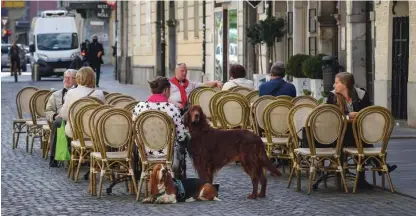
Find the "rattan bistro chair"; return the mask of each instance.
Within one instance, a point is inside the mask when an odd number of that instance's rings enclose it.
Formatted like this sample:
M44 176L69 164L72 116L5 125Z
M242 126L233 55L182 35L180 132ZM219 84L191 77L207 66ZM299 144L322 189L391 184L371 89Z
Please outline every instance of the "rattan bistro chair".
M304 96L299 96L292 99L292 103L294 103L294 105L305 104L319 105L319 103L314 97L307 95L302 95Z
M216 110L218 110L218 114L221 124L221 128L226 129L231 129L236 128L247 129L249 122L249 114L250 110L248 102L244 97L239 95L230 93L230 94L225 95L218 100L218 104Z
M309 175L308 194L310 194L313 180L316 174L316 170L320 170L326 172L339 172L341 175L342 184L344 185L345 192L348 193L347 184L345 178L345 169L342 162L341 156L343 144L343 140L347 125L347 119L337 106L333 105L325 104L317 107L310 113L305 124L307 139L309 144L309 148L297 148L294 150L297 160L296 164L307 164L303 167L297 166L296 170L297 182L298 182L297 189L299 192L300 188L300 173L301 169L309 169ZM324 145L330 145L336 142L335 147L331 148L315 148L315 140ZM336 166L325 166L324 160L328 160Z
M32 120L31 119L31 117L27 119L27 115L31 114L29 101L30 103L30 99L38 90L38 89L34 87L25 87L19 91L16 97L17 117L17 118L13 120L13 140L12 147L13 149L17 147L19 140L20 134L23 133L27 133L27 128L26 121ZM26 141L27 148L26 149L28 152L28 145ZM23 130L26 129L26 131Z
M297 164L294 150L300 147L300 141L303 137L302 130L304 127L308 117L313 110L317 106L310 104L299 104L290 109L287 122L289 127L290 135L289 149L290 151L290 158L292 161L292 166L289 178L288 184L288 188L290 188L292 179L295 174L297 169L300 169L303 164ZM300 180L300 178L297 179Z
M78 140L74 140L71 142L72 152L70 164L71 174L75 171L74 182L78 182L79 173L81 166L82 162L89 160L90 152L93 151L93 144L91 139L92 135L89 125L89 120L92 113L96 108L100 106L100 104L93 103L95 104L88 104L80 108L79 111L75 115L74 126L78 129L74 131L79 134L77 134Z
M159 164L164 164L171 168L173 160L173 147L176 140L176 129L172 118L164 112L155 110L147 110L140 114L135 121L134 126L134 135L138 148L141 161L142 169L139 186L137 192L136 200L139 200L143 183L145 186L145 197L148 196L147 180L148 181L154 165ZM166 154L164 154L157 156L146 153L150 151L156 152L160 150Z
M266 148L267 155L270 159L274 158L283 159L290 159L289 139L288 132L289 128L288 127L287 117L291 108L293 107L293 103L287 100L279 99L269 103L265 108L262 117L263 120L265 137L261 137Z
M384 107L378 106L370 106L360 111L357 115L353 122L353 130L356 143L356 148L345 148L344 151L346 155L354 159L356 163L356 172L365 171L365 163L369 160L375 160L378 162L379 166L371 168L373 172L373 182L376 186L375 171L381 171L383 174L383 189L384 187L384 175L386 175L389 183L391 192L395 192L386 162L387 151L387 147L394 125L394 120L390 111ZM380 147L367 148L363 147L363 143L374 144L382 143ZM359 176L360 175L356 175L355 178L353 193L356 192Z
M29 143L29 139L31 139L30 146L30 154L32 154L34 144L34 140L36 137L40 137L41 149L45 148L43 140L44 138L44 131L43 133L44 126L48 126L48 124L46 120L45 119L46 116L44 106L45 99L46 95L51 91L47 90L39 90L30 98L29 103L30 107L30 111L32 118L30 121L26 121L27 128L26 141L26 149L28 149ZM42 156L44 156L43 153L42 151ZM47 129L49 128L44 128Z
M210 108L212 126L215 128L220 128L221 123L220 123L218 111L217 112L218 101L221 97L229 93L229 91L219 91L212 96L209 103L209 110Z
M133 150L133 130L132 113L121 108L112 108L103 113L98 120L96 131L98 135L98 140L100 151L91 153L91 157L94 157L92 166L93 167L99 166L100 170L100 174L99 187L97 196L101 198L102 187L106 172L115 173L120 176L131 178L131 182L133 186L133 191L137 191L135 175L133 169L134 165L132 160ZM93 181L92 190L95 194L95 172L92 175ZM110 152L109 149L113 149ZM118 151L112 151L116 149Z

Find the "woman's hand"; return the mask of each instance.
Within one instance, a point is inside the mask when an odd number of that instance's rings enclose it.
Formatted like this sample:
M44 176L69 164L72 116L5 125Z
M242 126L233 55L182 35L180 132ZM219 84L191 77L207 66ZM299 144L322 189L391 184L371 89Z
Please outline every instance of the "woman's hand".
M354 119L356 117L357 113L358 112L350 112L348 115L350 119Z

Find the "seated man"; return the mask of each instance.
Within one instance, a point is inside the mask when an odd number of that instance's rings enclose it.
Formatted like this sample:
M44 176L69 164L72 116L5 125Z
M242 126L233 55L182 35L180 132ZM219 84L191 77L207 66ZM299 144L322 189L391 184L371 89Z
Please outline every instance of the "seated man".
M68 69L64 74L64 88L60 90L55 91L48 100L47 105L45 110L46 118L49 122L53 122L51 130L51 137L50 150L51 148L50 165L52 168L58 166L55 160L55 153L56 141L57 137L56 134L57 128L61 126L62 120L58 113L61 109L64 102L64 97L68 91L70 89L77 84L75 79L77 71L72 69Z
M185 147L186 140L185 129L180 112L179 108L172 103L168 102L171 90L171 84L167 78L158 76L154 81L149 82L150 87L152 95L146 100L148 101L138 103L134 109L133 120L134 120L143 112L147 110L157 110L165 112L172 118L176 128L176 140L174 148L174 153L173 164L172 168L176 179L186 179L186 162L185 156L186 152ZM167 149L161 149L158 151L153 151L150 149L146 150L146 154L151 155L157 157L164 157L167 153Z
M285 68L283 63L279 61L275 63L271 66L270 73L270 81L264 83L260 85L259 90L259 96L268 95L276 96L285 95L293 97L296 97L296 90L295 86L291 83L289 83L284 80L283 79L285 75Z

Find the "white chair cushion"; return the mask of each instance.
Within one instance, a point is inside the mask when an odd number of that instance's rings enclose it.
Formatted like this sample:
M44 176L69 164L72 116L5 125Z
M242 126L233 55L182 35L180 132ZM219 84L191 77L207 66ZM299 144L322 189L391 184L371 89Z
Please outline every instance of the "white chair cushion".
M288 140L288 138L286 137L273 137L272 139L272 143L275 144L287 144ZM261 137L261 138L263 142L263 143L267 143L267 138L265 137Z
M37 120L37 125L48 125L47 121L45 120ZM26 121L26 124L29 125L33 125L33 121L29 120L31 121Z
M46 125L42 125L42 129L45 130L50 130L49 126L47 123Z
M107 159L112 160L124 159L127 158L127 152L125 151L121 152L106 152L107 158ZM102 159L101 153L99 152L91 152L90 157L92 157L98 159Z
M365 155L377 155L381 153L381 147L375 147L373 148L363 148L364 154ZM354 155L358 155L358 149L356 148L344 148L344 152Z
M75 140L71 141L71 146L75 148L81 148L80 140ZM92 148L93 146L93 144L91 140L87 140L85 141L84 141L86 148Z
M336 152L334 148L316 148L316 155L319 156L331 156L336 154ZM310 149L308 148L298 148L294 150L296 154L297 153L303 155L311 155Z

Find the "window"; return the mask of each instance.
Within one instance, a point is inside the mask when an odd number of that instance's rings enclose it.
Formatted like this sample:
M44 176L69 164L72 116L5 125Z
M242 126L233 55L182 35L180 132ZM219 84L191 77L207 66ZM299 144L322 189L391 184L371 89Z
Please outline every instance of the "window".
M316 49L316 37L309 37L309 55L314 56L317 54Z
M187 1L184 1L183 4L183 21L184 25L183 29L184 33L184 40L187 40L188 38L188 6Z
M40 50L69 50L78 48L78 37L77 33L47 33L45 34L38 34L37 37L37 48Z
M287 17L288 15L287 19L288 29L288 34L291 35L292 35L293 31L293 12L288 12Z
M149 1L145 3L147 4L146 7L146 23L147 39L147 45L150 46L151 44L151 3L153 2Z
M293 40L292 38L288 38L288 60L292 55L293 57Z
M316 18L315 20L316 14L316 9L309 9L309 32L311 33L315 33L316 31Z
M194 1L194 36L195 38L199 38L199 23L200 25L199 20L200 20L199 17L199 1Z

